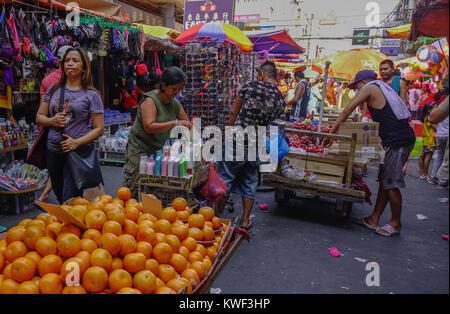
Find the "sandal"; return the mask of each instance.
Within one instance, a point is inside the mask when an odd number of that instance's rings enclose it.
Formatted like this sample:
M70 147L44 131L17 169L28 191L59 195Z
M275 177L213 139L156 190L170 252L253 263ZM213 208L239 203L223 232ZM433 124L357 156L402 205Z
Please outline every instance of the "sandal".
M354 223L359 225L364 226L371 230L378 230L378 227L375 227L366 222L366 217L362 217L364 218L358 218L353 220Z
M387 224L382 227L379 228L376 232L377 234L388 237L398 235L400 235L400 231L393 228L391 225Z
M252 222L250 222L250 224L246 227L245 227L241 225L240 226L241 229L245 229L246 231L250 230L252 226Z

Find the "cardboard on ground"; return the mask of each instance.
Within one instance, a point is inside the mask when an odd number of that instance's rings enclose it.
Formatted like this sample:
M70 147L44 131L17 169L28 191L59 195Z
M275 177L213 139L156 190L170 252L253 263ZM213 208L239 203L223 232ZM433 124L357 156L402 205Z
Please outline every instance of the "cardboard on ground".
M155 218L160 219L162 218L162 202L155 197L154 195L150 194L146 194L142 193L141 195L142 203L144 210L144 212L149 213L155 217Z

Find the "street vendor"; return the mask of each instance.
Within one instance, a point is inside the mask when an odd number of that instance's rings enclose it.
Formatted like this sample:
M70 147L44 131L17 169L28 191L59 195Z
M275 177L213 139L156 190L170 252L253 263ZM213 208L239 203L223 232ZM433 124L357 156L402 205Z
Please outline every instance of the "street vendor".
M297 71L294 75L297 85L295 90L295 94L294 98L289 101L286 105L288 107L292 106L291 118L300 120L301 121L305 120L307 116L307 110L310 97L311 93L311 88L309 82L305 78L304 71Z
M139 172L140 158L143 153L149 156L161 149L170 136L171 129L177 126L184 126L190 129L192 126L187 115L179 102L175 97L180 93L185 83L185 76L181 69L172 66L161 75L159 89L145 94L142 103L138 106L137 116L133 126L130 131L128 141L125 159L126 163L124 167L124 181L123 185L129 188L132 192L134 198L137 198L138 189L136 185Z
M415 134L409 123L410 113L408 107L402 99L388 84L378 80L375 72L371 70L363 70L358 72L353 82L349 87L358 90L357 95L344 110L337 120L330 132L335 134L341 125L360 104L366 102L371 115L375 121L380 123L380 135L385 151L384 161L380 165L378 181L380 185L374 210L370 216L354 221L357 223L363 225L381 235L388 236L400 234L401 226L402 196L399 188L405 188L405 182L403 168L415 144ZM389 201L391 206L392 216L390 222L382 227L379 227L379 221Z

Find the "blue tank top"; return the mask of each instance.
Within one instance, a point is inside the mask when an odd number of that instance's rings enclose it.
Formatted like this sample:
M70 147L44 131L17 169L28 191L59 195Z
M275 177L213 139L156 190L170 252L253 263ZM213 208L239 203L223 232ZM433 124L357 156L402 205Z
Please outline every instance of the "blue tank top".
M369 106L368 105L368 109L374 121L380 123L379 135L382 140L384 146L388 147L392 147L396 148L409 145L415 143L415 135L414 130L410 127L408 119L398 120L392 110L390 104L386 99L386 105L381 109L376 109Z

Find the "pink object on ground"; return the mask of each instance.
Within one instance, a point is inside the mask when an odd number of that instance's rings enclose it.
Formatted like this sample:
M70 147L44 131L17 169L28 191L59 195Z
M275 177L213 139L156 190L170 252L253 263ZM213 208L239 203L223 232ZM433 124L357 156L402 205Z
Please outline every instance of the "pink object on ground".
M341 254L337 248L333 247L334 248L330 248L329 251L330 255L334 256L335 257L340 257L341 255Z
M260 207L261 210L267 210L268 209L268 205L266 204L261 204Z
M442 238L446 240L449 240L449 235L442 234Z

